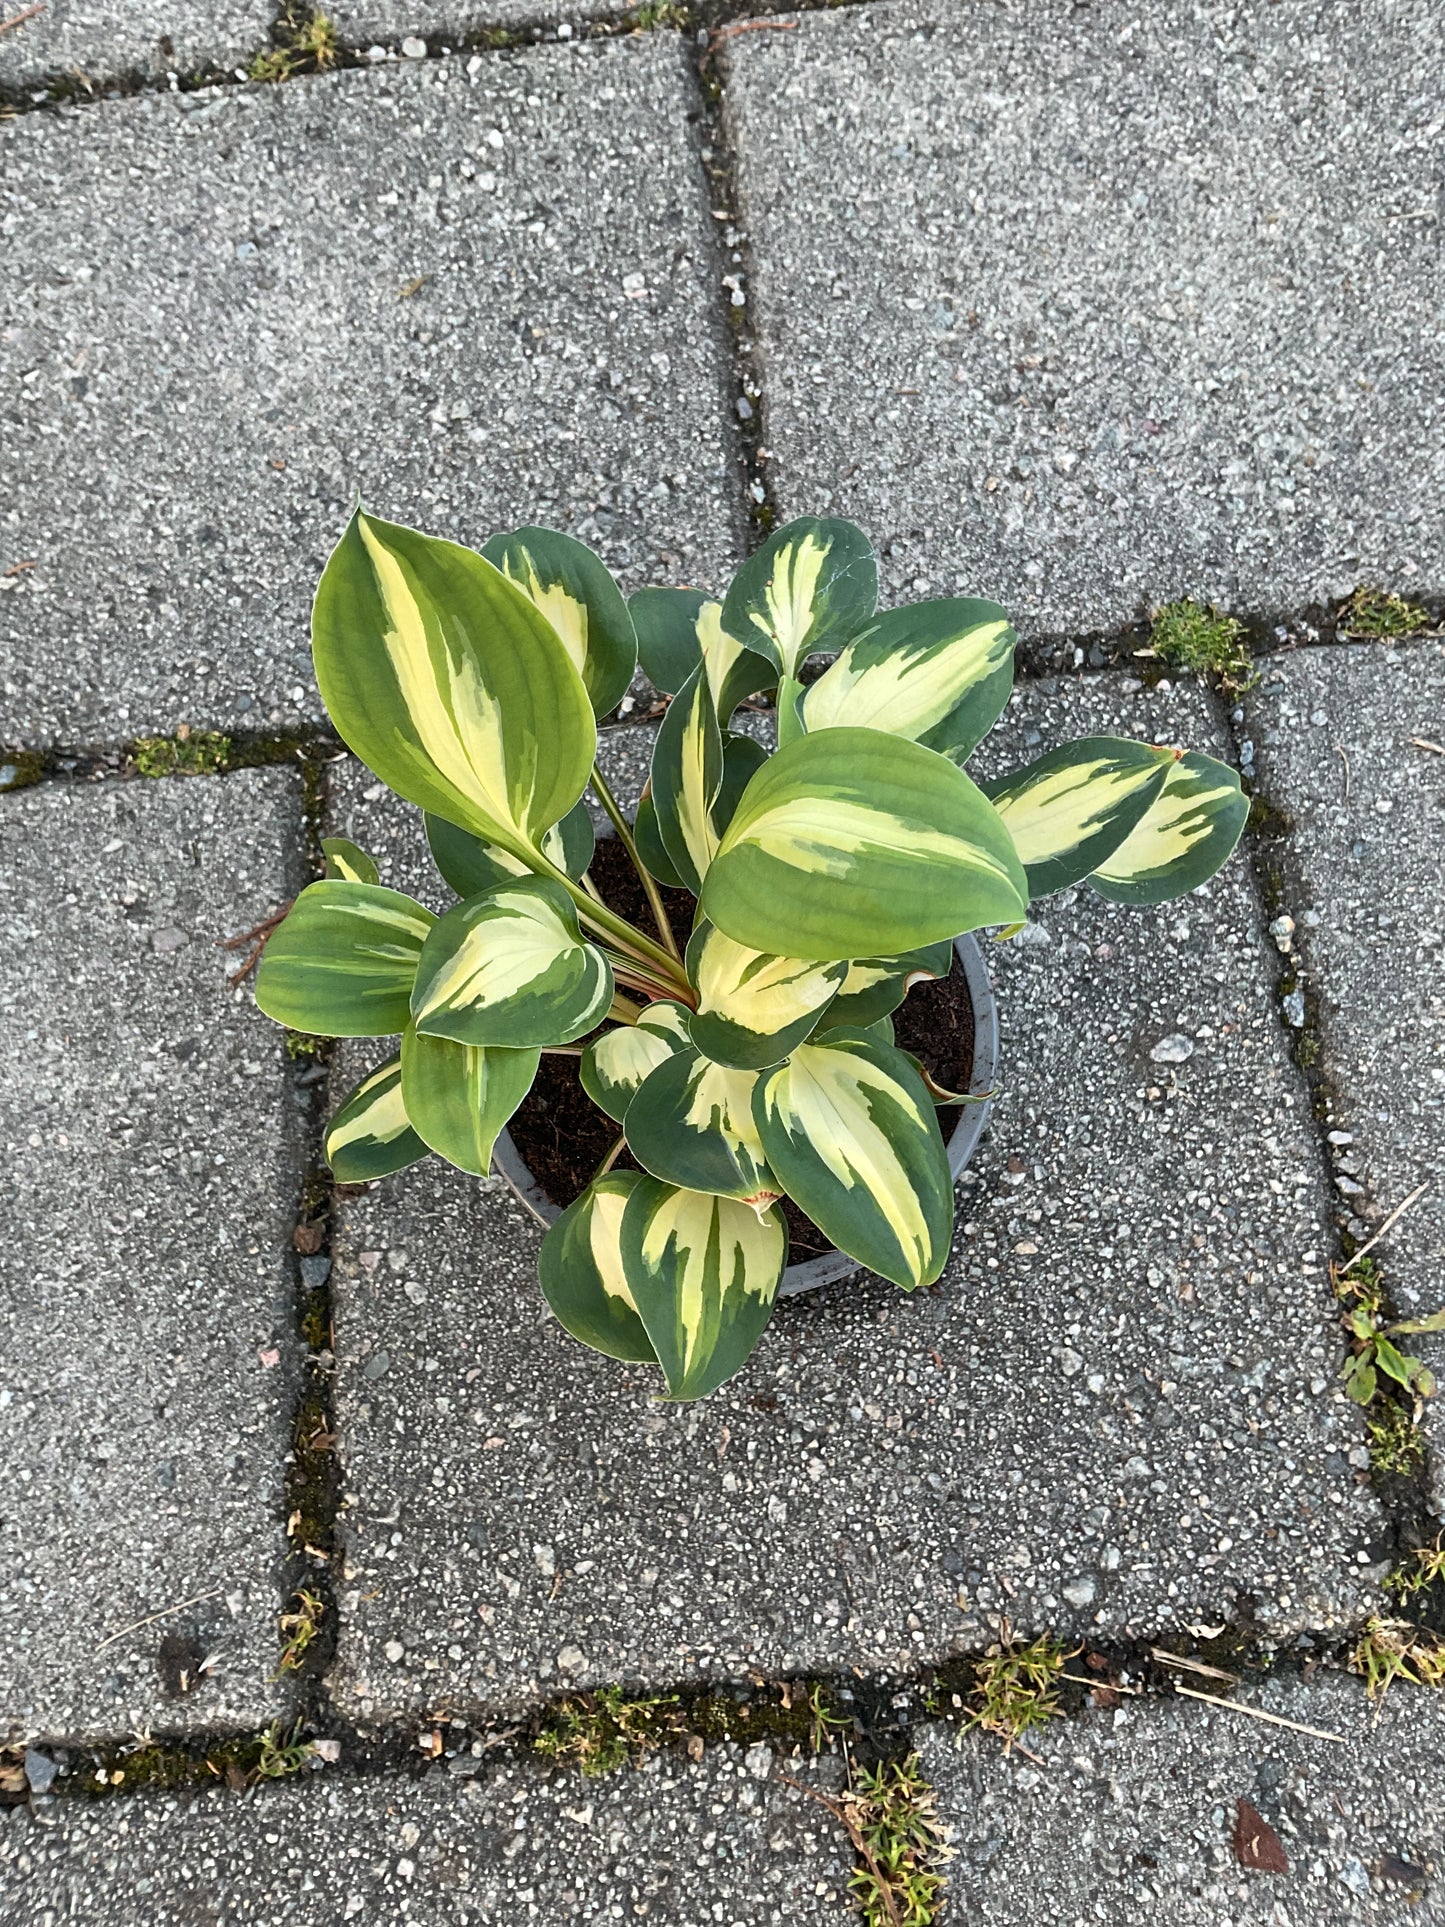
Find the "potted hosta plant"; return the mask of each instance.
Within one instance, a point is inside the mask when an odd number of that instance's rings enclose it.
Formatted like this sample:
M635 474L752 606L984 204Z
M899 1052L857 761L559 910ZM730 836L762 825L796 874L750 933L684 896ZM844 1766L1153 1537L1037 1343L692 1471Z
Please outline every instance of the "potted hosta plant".
M327 844L327 876L304 890L266 948L257 1001L278 1022L324 1036L400 1036L400 1049L353 1090L330 1124L326 1152L337 1179L366 1182L433 1152L482 1176L545 1060L607 1149L542 1241L541 1290L569 1333L613 1358L658 1363L672 1397L704 1396L740 1367L766 1326L788 1261L789 1212L839 1251L908 1290L938 1279L951 1245L954 1176L939 1119L966 1098L901 1031L910 989L950 983L965 933L1020 927L1032 898L1082 881L1124 903L1150 904L1198 886L1234 849L1247 811L1236 773L1202 754L1110 737L1084 738L982 786L963 767L1009 700L1015 637L1000 607L972 599L935 600L879 614L873 551L850 523L805 518L774 533L744 566L720 603L693 591L646 589L626 602L596 555L565 534L527 527L493 539L481 554L357 512L325 566L312 631L319 688L342 739L387 785L424 811L432 854L458 901L440 917L380 881L369 857L341 839ZM630 824L596 766L597 725L628 689L639 658L671 700L656 736L649 784ZM730 726L745 699L775 690L777 752ZM590 783L617 834L598 847L582 799ZM633 915L597 881L622 882L621 862L635 878ZM805 687L804 666L821 654L835 659Z

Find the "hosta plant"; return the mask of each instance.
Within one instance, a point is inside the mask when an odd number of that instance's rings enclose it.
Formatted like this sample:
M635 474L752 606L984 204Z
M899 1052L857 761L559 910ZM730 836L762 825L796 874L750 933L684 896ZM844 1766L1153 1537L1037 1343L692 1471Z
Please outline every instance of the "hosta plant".
M1010 697L1015 636L999 606L960 597L878 612L875 558L863 534L845 521L801 519L771 535L717 601L695 590L645 589L626 601L596 555L567 535L530 526L494 538L481 553L357 512L325 568L314 607L317 682L337 730L358 757L424 816L435 862L457 900L441 917L379 880L375 864L349 842L330 842L326 877L304 890L268 945L256 988L261 1008L287 1026L328 1036L399 1037L399 1049L352 1092L331 1122L326 1153L338 1181L370 1181L432 1152L479 1177L548 1050L572 1054L585 1092L617 1125L615 1152L543 1240L540 1287L566 1330L612 1358L657 1363L674 1398L704 1396L741 1366L768 1322L787 1256L784 1192L838 1248L907 1290L937 1279L950 1247L954 1196L936 1106L950 1099L892 1039L891 1015L914 983L948 975L956 934L1021 926L1033 897L1085 882L1110 899L1148 905L1197 886L1220 866L1238 839L1247 808L1234 772L1202 754L1111 737L1084 738L986 784L965 767ZM597 725L627 691L638 662L670 698L635 821L628 823L596 765ZM589 783L636 866L651 914L629 922L593 886ZM775 691L777 752L731 727L740 704ZM692 893L690 928L668 921L659 884ZM825 654L833 661L805 686L804 667Z

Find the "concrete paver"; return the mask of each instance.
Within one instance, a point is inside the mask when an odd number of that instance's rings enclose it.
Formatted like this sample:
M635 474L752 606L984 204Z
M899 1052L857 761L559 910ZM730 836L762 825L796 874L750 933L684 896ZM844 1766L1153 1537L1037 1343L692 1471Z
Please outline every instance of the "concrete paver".
M262 87L143 97L0 126L0 388L9 397L0 568L34 561L0 600L0 742L96 742L187 723L241 730L321 720L309 659L307 613L320 568L359 491L372 509L472 543L525 520L563 526L596 545L625 582L725 580L735 563L738 526L702 170L694 148L695 84L676 35L627 40L446 61L409 62Z
M934 1726L921 1737L921 1762L938 1789L940 1815L951 1826L956 1857L948 1864L950 1913L994 1927L1030 1927L1042 1920L1078 1927L1107 1919L1111 1927L1155 1927L1163 1919L1188 1927L1334 1927L1334 1923L1437 1923L1445 1919L1441 1869L1445 1846L1445 1704L1438 1693L1396 1685L1377 1712L1355 1679L1319 1673L1307 1681L1282 1677L1242 1689L1238 1697L1275 1715L1340 1735L1343 1746L1184 1700L1132 1701L1030 1732L1029 1753L1006 1754L996 1740ZM1241 1799L1273 1830L1288 1867L1280 1871L1241 1867L1233 1842Z
M0 1456L8 1469L0 1537L0 1733L74 1738L257 1725L286 1707L274 1684L285 1536L283 1479L296 1367L290 1239L305 1156L276 1031L225 978L231 962L215 944L283 903L298 885L299 783L289 771L243 771L223 778L46 785L0 800L0 926L9 963L0 990L0 1270L7 1331L0 1363ZM168 1616L116 1640L123 1628L159 1612Z
M0 86L21 86L79 72L92 80L108 80L135 73L150 77L171 73L188 74L204 68L235 69L267 46L276 8L266 0L167 0L49 0L34 16L0 36Z
M1336 1626L1366 1611L1383 1558L1381 1513L1361 1480L1363 1430L1338 1388L1340 1344L1325 1274L1328 1208L1313 1127L1272 1000L1267 944L1243 857L1198 896L1151 913L1127 912L1083 892L1046 901L1024 937L992 953L1003 1023L1003 1091L990 1136L964 1186L957 1251L937 1289L909 1297L868 1276L783 1305L741 1377L700 1406L657 1405L647 1374L583 1353L550 1320L535 1283L536 1229L496 1180L480 1186L430 1160L341 1205L334 1277L345 1485L338 1699L361 1722L407 1717L437 1705L492 1710L570 1682L917 1666L978 1645L1003 1613L1019 1628L1125 1634L1249 1614L1267 1633ZM1159 740L1212 741L1208 711L1196 690L1142 692L1109 675L1021 691L995 753L1024 759L1038 742L1115 726ZM353 800L335 827L397 856L405 833ZM1154 1063L1155 1044L1184 1034L1187 1062Z
M1445 1303L1445 895L1441 883L1441 845L1445 830L1445 756L1437 749L1445 716L1445 645L1432 641L1395 648L1375 643L1303 650L1265 662L1260 683L1248 700L1245 721L1264 793L1285 815L1279 851L1282 913L1294 919L1293 954L1302 964L1303 1016L1313 1016L1329 1098L1339 1210L1358 1242L1421 1185L1427 1187L1380 1248L1388 1285L1405 1316L1431 1315ZM1426 1426L1438 1447L1445 1447L1445 1422L1434 1403L1425 1404ZM1435 1508L1445 1515L1445 1465L1437 1448L1434 1469ZM1438 1365L1445 1361L1439 1340L1425 1343Z
M829 1927L842 1918L850 1854L844 1835L814 1799L781 1783L768 1749L722 1746L696 1766L674 1753L589 1781L573 1769L546 1774L524 1760L500 1766L465 1756L451 1764L476 1770L473 1778L436 1770L421 1782L395 1775L369 1780L314 1777L244 1799L220 1791L187 1801L163 1798L53 1803L41 1825L22 1812L0 1813L0 1912L40 1925L82 1919L90 1927L230 1927L345 1927L345 1923L426 1922L428 1927L506 1927L642 1917L666 1927L725 1921L729 1927ZM789 1764L790 1776L810 1779L814 1770Z
M1259 612L1302 608L1368 581L1435 591L1445 579L1445 350L1436 200L1439 109L1431 85L1439 21L1431 0L1405 0L1363 13L1294 0L1246 10L1212 0L1162 10L1123 0L1071 8L977 6L971 0L903 0L799 16L793 31L743 34L726 46L726 102L753 265L748 312L760 346L774 492L784 513L843 513L878 537L890 587L995 596L1029 632L1070 635L1130 622L1145 604L1188 594Z

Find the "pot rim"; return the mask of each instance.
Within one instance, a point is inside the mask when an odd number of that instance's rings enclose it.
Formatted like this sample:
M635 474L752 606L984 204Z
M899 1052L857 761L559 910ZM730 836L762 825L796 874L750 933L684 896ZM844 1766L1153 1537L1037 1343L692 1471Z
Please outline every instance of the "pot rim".
M971 1160L992 1112L992 1094L999 1053L999 1028L996 1002L981 947L972 932L953 939L974 1011L973 1060L969 1094L973 1101L964 1106L946 1147L951 1176L957 1180ZM502 1130L494 1146L493 1165L525 1207L543 1226L550 1226L563 1212L541 1188L517 1151L508 1130ZM797 1295L858 1274L867 1268L847 1254L834 1248L786 1269L776 1294L779 1298Z

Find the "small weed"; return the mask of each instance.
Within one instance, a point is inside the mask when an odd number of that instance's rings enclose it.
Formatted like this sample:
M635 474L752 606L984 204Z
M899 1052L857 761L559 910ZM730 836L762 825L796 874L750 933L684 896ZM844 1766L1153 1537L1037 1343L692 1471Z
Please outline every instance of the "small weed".
M833 1734L851 1728L852 1716L835 1711L826 1687L820 1682L813 1685L808 1694L807 1703L810 1722L809 1745L814 1754L821 1753L831 1745Z
M1445 1332L1445 1308L1424 1319L1390 1320L1387 1314L1383 1273L1376 1261L1367 1257L1343 1267L1332 1267L1332 1283L1354 1346L1343 1368L1348 1396L1362 1406L1368 1406L1381 1388L1381 1378L1390 1380L1410 1397L1424 1398L1433 1395L1437 1385L1433 1375L1418 1357L1400 1350L1393 1341L1399 1336Z
M1401 1599L1414 1595L1445 1579L1445 1535L1440 1535L1433 1546L1415 1548L1408 1563L1395 1571L1384 1581L1384 1589Z
M1350 637L1384 639L1411 636L1427 631L1431 627L1428 611L1397 596L1367 585L1360 585L1338 610L1337 625L1340 634Z
M253 1771L261 1779L277 1780L296 1774L306 1767L313 1753L313 1742L300 1739L301 1725L299 1721L289 1735L283 1733L279 1720L260 1737L258 1756Z
M849 1879L850 1892L858 1903L866 1927L931 1927L939 1912L946 1882L940 1868L951 1856L940 1831L933 1788L924 1776L917 1755L900 1762L885 1762L872 1769L861 1769L848 1793L840 1800L840 1814L861 1861Z
M1420 1432L1407 1408L1397 1400L1379 1400L1376 1407L1365 1415L1371 1473L1376 1477L1412 1477L1424 1462L1424 1447Z
M1055 1640L1045 1635L1027 1646L1004 1645L993 1649L975 1666L975 1680L966 1715L966 1725L979 1726L1013 1744L1034 1727L1044 1724L1059 1711L1058 1682L1069 1653Z
M535 1750L557 1765L576 1765L586 1777L595 1777L614 1771L683 1732L676 1697L629 1698L616 1686L562 1700L547 1726L535 1737Z
M308 1650L320 1631L325 1612L324 1601L318 1593L299 1587L294 1596L294 1609L280 1616L279 1627L285 1641L275 1679L300 1669Z
M333 1039L288 1029L284 1033L284 1045L288 1058L292 1060L313 1059L323 1056L329 1048Z
M282 82L302 73L325 72L337 63L340 53L334 24L327 16L296 4L285 6L275 31L279 44L256 54L248 69L248 78L258 82Z
M232 742L228 736L211 731L191 731L187 725L181 725L174 737L144 737L136 739L132 754L132 762L137 773L144 778L160 778L175 775L208 775L217 773L224 767L232 751Z
M646 31L662 28L685 28L690 24L689 8L675 0L643 0L643 4L637 7L631 15L631 24L636 30Z
M1149 642L1153 653L1165 664L1199 673L1213 672L1232 688L1243 689L1255 680L1250 657L1244 645L1245 629L1236 618L1189 600L1179 600L1160 609L1153 614Z
M1445 1643L1431 1633L1402 1621L1370 1620L1351 1658L1352 1669L1365 1680L1368 1697L1380 1701L1396 1680L1429 1687L1445 1687Z

